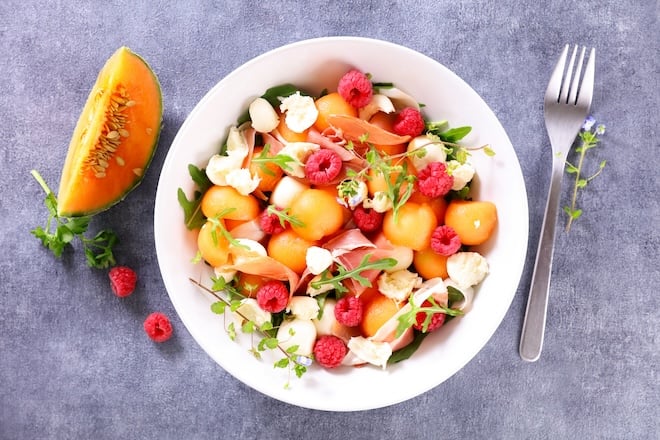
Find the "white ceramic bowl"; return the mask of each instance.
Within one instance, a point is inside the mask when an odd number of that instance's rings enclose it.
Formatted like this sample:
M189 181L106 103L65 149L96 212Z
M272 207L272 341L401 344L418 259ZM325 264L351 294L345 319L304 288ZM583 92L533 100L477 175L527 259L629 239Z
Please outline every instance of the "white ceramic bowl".
M440 384L459 370L486 344L504 317L516 292L525 259L528 235L528 213L526 192L519 163L505 131L491 110L473 89L443 65L413 50L383 41L350 37L333 37L302 41L273 50L244 64L215 85L197 105L183 124L170 149L161 173L155 204L155 245L163 280L176 311L195 340L223 368L239 380L259 391L276 399L304 407L335 411L363 410L385 406L412 398ZM353 67L372 74L375 81L391 82L425 104L424 113L433 120L447 119L452 126L471 125L474 131L463 142L470 145L490 144L497 154L493 158L476 151L470 159L479 173L474 189L477 199L493 201L498 207L499 223L496 235L480 251L488 258L490 273L479 288L471 311L428 337L412 358L383 370L375 367L347 368L332 372L315 366L299 380L292 373L288 390L283 386L289 381L287 370L274 368L269 357L258 361L249 352L249 338L232 343L224 331L222 318L209 310L213 299L190 283L189 277L208 282L210 273L203 265L190 263L196 253L195 234L186 230L177 197L179 186L190 196L194 187L187 170L189 163L204 167L210 156L218 151L227 131L251 101L270 87L284 83L291 83L316 94L325 88L334 89L341 75Z

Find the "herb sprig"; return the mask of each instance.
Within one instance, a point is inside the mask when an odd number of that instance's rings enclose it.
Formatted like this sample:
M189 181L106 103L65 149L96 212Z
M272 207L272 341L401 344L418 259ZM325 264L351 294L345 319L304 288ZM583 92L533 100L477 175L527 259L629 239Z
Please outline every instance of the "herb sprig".
M323 285L331 285L338 295L349 291L341 282L347 279L354 279L364 287L371 287L371 283L368 279L361 275L362 272L368 270L382 270L390 268L396 265L397 261L392 258L386 258L370 261L373 254L366 254L356 268L350 270L346 269L342 264L337 265L337 274L335 275L329 270L324 271L319 279L310 283L313 289L320 290Z
M60 217L57 212L57 198L38 171L32 169L31 174L46 193L44 203L49 213L45 227L38 227L31 230L32 234L41 241L42 245L49 249L58 259L67 247L72 245L76 237L81 240L88 266L100 269L104 269L115 265L116 261L112 250L118 239L115 233L108 229L101 230L93 238L85 237L91 218L90 216L76 217Z
M586 119L582 129L578 136L580 140L580 146L575 149L578 154L578 162L576 167L566 159L566 173L574 175L574 181L570 205L564 206L564 210L568 216L566 227L566 231L569 232L573 221L577 220L582 214L583 210L576 207L578 191L586 187L588 183L600 175L606 165L606 161L602 160L599 164L597 171L587 177L583 177L583 166L586 152L597 146L600 141L598 137L605 133L605 125L599 124L594 129L595 119L591 116Z
M424 313L424 319L422 322L422 332L426 332L434 314L437 313L443 313L451 317L463 315L463 311L443 306L439 304L431 297L428 298L430 305L420 305L416 304L412 295L409 297L409 303L411 307L409 311L397 317L399 322L396 331L395 337L399 337L410 327L417 322L417 317L418 313Z

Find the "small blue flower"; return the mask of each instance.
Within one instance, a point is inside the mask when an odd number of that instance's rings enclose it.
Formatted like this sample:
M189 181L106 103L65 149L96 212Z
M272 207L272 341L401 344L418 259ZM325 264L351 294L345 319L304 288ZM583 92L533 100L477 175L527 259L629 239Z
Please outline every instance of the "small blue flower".
M585 120L582 126L582 129L585 131L591 131L591 130L594 125L596 121L594 117L590 115L585 119Z
M311 366L313 361L312 360L311 358L304 356L299 355L299 356L296 357L296 362L307 367Z

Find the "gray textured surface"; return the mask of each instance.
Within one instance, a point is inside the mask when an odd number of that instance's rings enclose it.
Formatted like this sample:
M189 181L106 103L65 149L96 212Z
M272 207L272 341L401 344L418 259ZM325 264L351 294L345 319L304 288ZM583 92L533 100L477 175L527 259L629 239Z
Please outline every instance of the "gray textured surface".
M472 438L659 438L660 317L658 169L659 47L658 2L583 1L579 2L496 1L336 2L255 1L199 2L196 6L169 2L90 2L4 1L0 3L0 122L0 237L0 439L60 438L357 438ZM520 286L507 317L486 347L462 370L440 386L415 399L390 407L359 413L325 413L293 407L257 393L225 373L197 346L176 316L159 275L153 240L153 203L159 171L171 143L188 112L213 84L239 65L262 52L299 39L332 35L355 35L380 38L411 47L440 61L466 80L489 103L504 125L519 155L530 202L530 252ZM85 268L79 248L56 261L28 232L45 220L41 190L28 173L34 167L55 187L71 133L90 86L104 60L120 45L127 45L150 61L162 81L165 105L164 126L157 155L142 184L122 205L99 216L93 225L113 228L123 240L117 250L120 262L139 269L138 291L121 300L109 293L106 273ZM540 361L530 364L520 360L517 348L550 169L550 152L542 117L542 96L559 48L568 41L597 47L598 61L593 115L609 128L599 149L594 151L589 163L608 159L605 171L579 198L585 213L569 234L559 232L545 347ZM142 319L154 309L168 313L176 327L174 339L162 345L152 344L142 332ZM564 202L570 191L565 181Z

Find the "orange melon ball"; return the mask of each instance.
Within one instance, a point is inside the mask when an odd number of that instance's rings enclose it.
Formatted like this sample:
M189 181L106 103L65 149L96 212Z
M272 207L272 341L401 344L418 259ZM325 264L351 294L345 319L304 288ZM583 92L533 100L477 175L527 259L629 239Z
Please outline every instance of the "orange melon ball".
M229 257L229 243L222 234L220 229L209 221L207 221L200 229L197 240L198 248L202 258L210 265L213 267L219 267L228 263Z
M214 185L204 195L201 202L201 208L204 215L208 218L214 217L224 212L223 218L233 220L250 220L256 218L259 213L259 202L253 195L241 195L234 187Z
M272 191L283 175L282 169L273 163L262 163L262 164L251 162L249 168L251 174L260 178L258 189L265 192L269 192ZM255 147L254 152L254 157L258 156L263 152L263 147ZM269 156L273 156L271 153Z
M344 212L342 207L338 203L335 196L326 191L318 189L307 189L300 193L293 201L290 210L289 215L299 220L303 225L292 225L293 230L301 237L309 241L315 241L332 234L338 231L343 224L344 218Z
M316 241L308 241L298 235L290 228L278 234L274 234L270 239L267 246L268 255L278 261L287 266L296 273L301 274L306 267L306 252L309 247L316 245Z
M300 133L295 132L288 127L285 121L285 117L282 115L280 115L280 121L278 125L277 129L280 134L286 141L291 142L304 142L307 140L307 136L308 130L306 130Z
M445 213L448 203L443 197L439 197L433 198L427 196L418 191L413 191L409 200L412 202L421 203L425 203L429 205L433 210L435 214L438 221L438 225L444 224Z
M243 273L244 272L239 272L237 279L236 286L241 294L247 297L256 297L257 292L260 287L271 279L258 275Z
M435 253L430 247L419 251L415 251L413 255L413 264L417 273L426 280L438 277L444 279L448 278L447 267L447 261L448 257Z
M328 194L335 199L337 199L338 195L337 185L331 185L329 186L319 186L314 188L324 191ZM343 220L342 224L346 224L352 217L352 211L348 208L344 206L340 205L342 209L343 213Z
M377 112L369 121L370 123L390 132L394 133L393 128L396 116L394 113L389 114L382 112ZM392 156L403 153L407 151L407 143L401 143L403 144L387 145L382 145L374 144L374 148L381 153Z
M452 200L447 207L445 215L445 224L453 228L459 237L462 244L467 245L478 245L487 241L494 231L497 224L497 208L492 202L486 201L476 201Z
M379 191L388 191L388 184L385 176L380 171L370 167L367 174L367 186L369 194L372 198L374 194ZM388 179L389 178L390 185L394 185L402 171L396 171L389 173ZM405 193L409 183L404 182L400 187L399 194ZM407 169L407 173L410 174L411 169L407 162L405 162ZM399 158L395 163L395 165L404 164Z
M383 232L386 238L393 244L408 247L414 250L421 250L429 247L431 236L438 223L434 212L429 205L424 203L420 204L412 202L408 202L399 208L396 220L393 210L388 211L384 217L383 226Z
M356 117L357 115L357 110L344 100L339 93L333 92L319 98L314 102L319 113L316 121L314 127L321 132L329 127L327 120L328 115L346 115Z
M393 300L379 293L375 295L371 296L368 302L364 302L363 316L359 327L361 332L364 337L371 337L378 331L383 324L393 317L395 313L399 310L402 305L397 303Z

